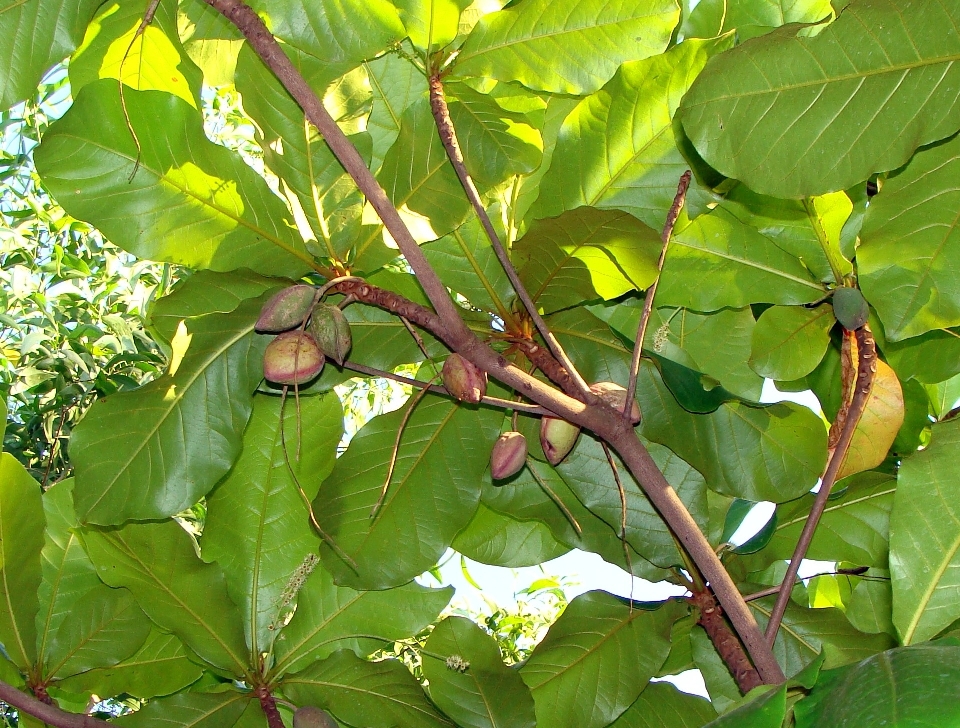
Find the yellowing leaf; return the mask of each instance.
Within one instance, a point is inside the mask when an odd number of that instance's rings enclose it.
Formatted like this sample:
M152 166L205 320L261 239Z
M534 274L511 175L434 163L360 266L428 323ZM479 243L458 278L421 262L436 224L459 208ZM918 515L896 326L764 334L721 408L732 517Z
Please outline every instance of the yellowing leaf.
M872 387L864 412L854 434L846 457L838 475L841 478L876 467L882 463L900 428L903 423L905 410L902 389L896 374L885 362L878 360Z

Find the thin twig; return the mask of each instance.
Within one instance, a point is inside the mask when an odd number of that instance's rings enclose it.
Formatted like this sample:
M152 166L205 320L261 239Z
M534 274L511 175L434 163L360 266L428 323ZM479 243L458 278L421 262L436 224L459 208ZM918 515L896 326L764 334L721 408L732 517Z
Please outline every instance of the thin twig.
M532 476L552 501L557 505L577 534L578 538L582 537L582 528L576 519L556 493L552 490L540 476L532 465L533 461L528 455L527 462L528 468Z
M41 483L41 489L46 490L50 472L55 458L58 447L58 443L60 438L68 409L65 405L60 410L60 420L55 434L52 441L51 450Z
M518 297L552 353L570 374L581 395L590 395L589 387L539 314L537 307L523 285L483 205L475 185L467 170L446 102L439 74L433 74L429 80L431 106L442 143L470 202L476 212L499 261Z
M855 431L866 407L872 387L877 366L875 343L869 327L865 325L854 332L857 344L857 374L853 396L838 443L830 458L818 491L789 564L768 623L765 636L768 646L773 645L790 597L802 561L809 547L820 519L826 507L832 488L849 449Z
M625 419L630 420L632 406L635 396L643 344L657 289L665 260L666 254L676 221L684 204L686 195L691 179L691 173L688 169L683 174L680 179L675 197L667 216L661 235L662 246L658 261L656 277L645 293L643 309L636 336L632 359L627 393L622 414Z
M626 536L627 518L627 504L625 490L621 480L617 466L612 454L607 444L601 440L601 445L611 470L618 490L621 507L620 537L628 573L630 574L631 580L630 599L632 608L634 585L632 559L629 552L630 548L628 544Z
M90 715L67 712L54 705L45 703L0 680L0 700L22 712L34 717L47 724L59 728L115 728L112 724Z
M428 352L424 341L422 337L405 317L399 316L400 319L410 335L414 340L424 357L430 364L436 378L440 377L440 372L433 359Z
M142 147L129 115L124 94L123 71L128 56L137 40L145 33L146 28L152 23L161 0L151 0L146 9L142 19L122 57L119 65L118 76L119 96L125 123L136 147L136 156L133 169L127 181L132 182L140 166ZM143 54L141 49L141 64Z

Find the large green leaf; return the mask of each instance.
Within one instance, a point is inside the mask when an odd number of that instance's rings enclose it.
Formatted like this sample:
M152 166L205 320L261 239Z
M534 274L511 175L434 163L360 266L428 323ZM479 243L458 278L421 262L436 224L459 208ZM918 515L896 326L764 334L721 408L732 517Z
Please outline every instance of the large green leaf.
M755 229L743 223L724 209L720 208L707 215L701 216L675 235L670 243L658 292L658 304L684 306L699 311L712 311L727 307L739 307L752 303L805 304L822 298L825 292L799 260L783 250ZM691 279L699 283L695 286L690 285Z
M372 728L434 728L452 725L435 710L417 682L402 663L395 660L367 662L348 651L341 651L297 674L286 678L281 686L285 695L298 705L313 705L329 711L340 721L349 725L363 725Z
M619 533L624 516L620 493L614 474L599 441L584 433L573 450L557 468L561 476L582 503ZM647 500L642 489L615 453L611 452L623 487L626 506L626 540L641 556L659 566L666 568L683 564L674 537L652 504ZM648 443L650 454L698 524L705 530L708 517L706 498L706 488L703 476L665 447L652 443Z
M54 64L60 61L77 47L82 40L88 23L99 5L98 0L85 0L65 2L61 0L27 0L7 2L0 10L0 44L4 49L0 66L0 110L5 111L14 104L33 95L44 73Z
M135 654L111 667L95 669L58 682L59 686L67 692L76 693L92 692L101 695L117 695L127 693L144 699L173 693L194 682L201 676L202 668L187 657L186 649L177 637L154 628L143 645Z
M320 525L355 562L357 571L326 546L321 549L324 563L335 575L339 584L363 588L386 588L402 584L435 565L458 531L470 521L477 507L481 480L487 467L490 449L497 435L501 417L497 411L464 406L442 397L428 395L416 408L402 432L402 437L386 496L375 519L370 514L381 495L404 410L378 417L361 429L322 487L313 505Z
M732 675L713 645L709 637L701 627L697 625L692 628L690 634L691 654L696 668L700 670L712 704L716 711L722 714L735 705L742 697L738 687Z
M431 634L424 647L422 655L422 667L433 701L462 728L534 728L537 723L533 698L520 673L504 664L496 640L472 621L463 617L451 616L440 622Z
M239 610L228 596L222 571L218 565L205 563L199 558L194 540L173 519L159 523L131 524L119 529L83 531L84 544L102 579L112 587L128 587L150 619L162 628L175 634L200 658L229 675L241 677L250 671Z
M502 81L519 81L530 88L559 93L581 95L595 91L603 85L623 62L653 56L665 50L679 15L674 0L632 0L611 4L595 0L572 0L563 4L548 0L528 0L483 17L468 37L457 60L456 73L461 76L491 77Z
M921 335L896 342L884 341L880 345L888 363L896 372L902 382L914 378L924 384L934 384L946 381L960 374L960 328L931 331Z
M394 0L412 43L417 47L428 51L447 45L457 36L461 11L471 4L471 0Z
M183 728L231 728L246 708L252 697L250 693L241 693L235 690L212 693L181 692L167 697L151 701L138 711L118 719L115 723L125 728L163 728L174 724Z
M759 35L772 29L790 23L812 23L831 17L834 11L829 0L741 0L731 3L720 0L702 0L684 21L681 31L685 38L696 37L711 38L736 29L741 40Z
M960 9L950 3L930 4L922 1L868 0L851 3L835 22L814 37L801 37L795 25L746 43L717 58L703 72L684 99L680 112L685 130L703 158L723 175L739 179L758 192L779 197L798 197L846 189L874 173L897 168L907 161L918 146L946 137L958 130L956 86L960 81L954 60L960 51L960 38L952 30L960 20Z
M80 597L61 624L44 657L47 677L65 677L96 668L114 665L136 652L144 643L150 631L150 622L127 589L110 589L102 584Z
M418 100L427 98L428 90L422 75L414 64L398 54L388 53L375 60L362 64L366 69L373 97L372 108L367 124L367 130L373 141L371 168L375 172L379 169L385 155L396 140L400 132L400 120L406 110Z
M832 307L824 305L812 309L798 306L775 306L765 311L759 318L753 332L750 366L762 377L777 380L792 380L805 376L814 370L823 358L830 341L829 333L835 322Z
M893 618L903 644L907 645L928 640L960 617L960 511L960 468L956 456L960 440L960 419L934 425L930 446L903 460L898 476L898 485L890 518L890 566L893 589Z
M610 300L630 291L647 289L656 277L661 245L659 234L627 213L583 207L563 214L558 217L535 222L513 248L515 262L520 271L520 276L538 307L548 313L596 299Z
M783 723L786 713L786 685L782 685L778 688L770 689L764 686L766 692L758 696L751 693L752 699L730 712L709 723L706 728L779 728Z
M671 627L684 608L677 602L669 602L652 611L634 606L606 592L587 592L571 602L519 672L535 697L538 724L556 727L600 728L608 725L631 706L668 656Z
M239 156L207 140L203 131L201 113L176 96L157 91L126 90L124 97L129 120L140 141L140 154L127 126L115 80L103 79L84 86L68 112L46 132L35 162L47 188L70 214L95 224L112 242L141 258L223 271L246 266L264 274L298 276L310 269L310 259L298 234L288 222L289 215L283 203Z
M960 170L960 137L947 143L919 152L902 171L885 182L881 193L872 200L865 214L858 253L859 275L864 294L880 315L887 338L895 341L960 324L960 289L955 272L960 264L960 229L957 222L960 209L960 196L954 182Z
M455 550L474 561L481 563L512 568L538 565L558 557L568 552L571 548L555 539L547 525L538 521L519 521L486 507L481 501L477 511L470 523L458 534L452 544Z
M253 327L263 301L252 298L229 314L217 314L185 320L172 341L171 365L165 375L134 392L121 393L97 401L73 432L70 452L76 469L75 502L79 518L85 522L109 525L132 519L162 518L174 514L198 501L229 470L240 451L242 433L252 410L251 396L262 376L262 353L268 337L253 334Z
M270 651L279 627L294 607L299 570L307 557L315 558L317 540L298 486L311 498L315 496L320 484L332 469L343 428L343 411L339 398L333 394L300 398L298 405L288 400L283 417L284 431L281 435L281 398L261 395L255 398L253 414L244 434L242 453L230 473L207 499L207 516L201 542L204 559L221 565L231 598L240 608L248 647L252 656Z
M671 121L683 95L711 55L729 46L729 40L686 42L663 54L649 59L624 64L604 88L583 100L566 118L560 131L549 172L540 183L540 195L533 213L538 217L555 216L561 212L583 206L620 209L629 212L654 229L661 229L675 195L680 176L690 166L679 151ZM701 207L709 199L695 181L688 195L688 204Z
M960 647L952 645L925 644L890 650L869 658L853 667L823 673L810 696L796 705L794 712L798 728L819 728L823 726L842 726L846 728L873 728L879 725L888 725L892 728L906 728L910 726L948 726L960 723Z
M700 728L717 715L709 700L680 691L670 683L649 683L635 702L609 728Z
M37 594L41 583L41 552L44 546L45 519L40 486L10 453L0 453L0 640L8 657L25 673L33 668L37 658L37 632L36 621L40 612L40 606Z
M669 447L704 476L709 487L717 492L749 500L783 502L799 497L814 487L825 466L827 433L822 421L808 409L791 403L781 403L760 407L734 402L723 403L716 411L706 414L693 414L681 408L665 385L657 368L646 360L641 367L637 395L643 415L642 432L645 437Z
M203 71L205 82L211 86L220 86L232 83L238 54L245 41L239 29L217 10L202 0L183 0L178 6L179 34L188 55Z

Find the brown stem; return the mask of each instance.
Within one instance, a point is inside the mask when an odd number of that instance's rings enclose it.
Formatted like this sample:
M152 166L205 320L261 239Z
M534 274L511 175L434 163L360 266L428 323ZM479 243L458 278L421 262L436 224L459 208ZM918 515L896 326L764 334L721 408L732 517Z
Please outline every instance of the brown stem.
M724 618L722 609L717 603L712 593L706 590L695 594L688 600L699 609L700 615L698 622L707 634L715 648L734 677L741 692L745 694L762 683L761 676L751 663L739 642Z
M255 689L255 694L259 701L264 714L267 717L268 728L285 728L274 697L266 686L260 686Z
M406 312L385 307L428 329L452 349L522 396L593 432L613 446L667 523L684 545L706 578L710 580L717 596L744 642L765 682L778 683L784 680L783 674L766 644L753 616L707 540L628 423L621 416L611 417L611 407L590 405L559 392L523 371L475 337L460 315L457 307L383 190L366 167L357 151L325 110L320 100L290 61L255 12L240 0L205 0L240 30L255 51L304 110L307 117L319 130L334 153L378 214L416 276L436 313L405 300ZM366 284L367 294L372 293L372 287Z
M867 325L853 331L857 344L857 376L852 400L838 442L831 456L812 506L789 564L768 623L765 635L768 646L772 647L792 592L792 586L796 582L799 568L812 540L819 521L825 509L833 486L850 446L855 431L864 411L871 391L876 370L876 356L875 341Z
M67 712L54 705L45 703L23 692L4 682L0 681L0 700L16 708L21 711L57 728L113 728L111 724L89 715Z
M644 303L635 341L626 398L622 415L626 419L630 419L632 406L635 396L643 343L665 259L669 243L677 219L685 201L686 194L691 180L691 172L687 169L680 178L675 197L667 216L661 235L662 245L657 267L657 275L645 294Z
M537 307L522 283L483 205L475 185L467 170L453 123L450 116L439 74L433 74L429 80L431 107L441 141L464 189L467 197L474 209L501 265L518 297L553 355L569 373L579 395L589 395L589 387L563 349L540 315Z

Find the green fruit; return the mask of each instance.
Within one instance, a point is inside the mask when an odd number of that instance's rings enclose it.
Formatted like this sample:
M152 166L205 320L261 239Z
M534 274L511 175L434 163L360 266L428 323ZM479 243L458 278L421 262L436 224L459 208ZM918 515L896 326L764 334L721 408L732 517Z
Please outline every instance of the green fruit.
M834 290L832 302L836 319L846 330L854 330L860 328L867 323L869 316L869 306L859 289L847 287L842 287Z
M511 477L522 469L526 461L527 453L527 443L525 437L520 432L510 431L502 434L496 442L491 452L491 475L494 480L500 480Z
M550 464L556 466L568 455L575 445L580 434L580 427L561 419L544 416L541 420L540 440L545 456Z
M325 364L325 357L311 334L300 330L281 333L266 348L263 359L264 377L270 382L287 385L299 385L311 380L319 374Z
M461 401L474 404L479 403L486 394L487 380L487 374L459 354L453 353L444 362L441 373L443 384L449 393Z
M314 309L308 331L313 335L324 354L334 360L338 365L342 365L352 345L352 338L349 323L343 313L336 305L321 303Z
M303 706L295 711L293 717L293 724L294 728L338 728L338 723L325 711L319 708L312 706Z
M309 314L315 295L315 289L308 285L296 285L281 290L265 303L255 326L255 331L263 333L277 333L289 330L300 325Z

